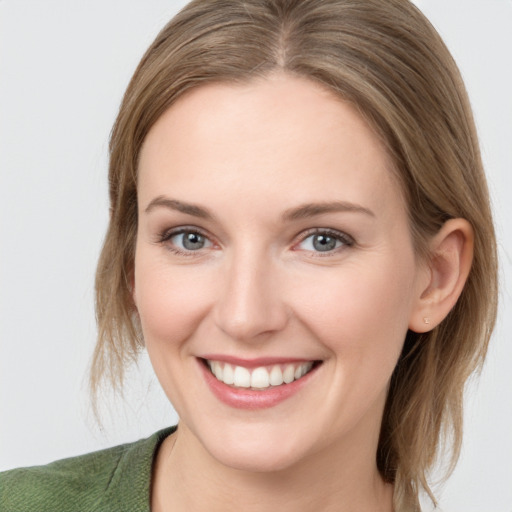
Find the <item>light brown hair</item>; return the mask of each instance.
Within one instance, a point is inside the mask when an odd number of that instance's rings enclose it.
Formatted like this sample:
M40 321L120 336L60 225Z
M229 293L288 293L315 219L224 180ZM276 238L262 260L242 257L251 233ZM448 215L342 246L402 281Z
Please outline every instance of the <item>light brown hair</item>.
M144 344L131 295L137 225L137 163L142 144L153 123L187 90L212 82L244 82L280 70L318 82L344 100L353 103L381 137L391 157L407 203L416 251L420 257L429 258L427 243L448 218L467 218L475 231L474 263L461 297L445 321L425 335L409 332L391 382L378 446L377 463L383 479L395 483L395 512L419 510L418 495L421 488L430 492L426 476L435 461L442 439L449 439L452 469L458 457L462 436L462 403L465 381L482 364L496 316L497 278L496 244L486 184L471 109L459 71L441 38L419 10L406 0L195 0L188 5L162 30L143 57L127 89L111 136L109 177L111 218L96 274L96 301L99 332L91 372L91 386L94 397L104 379L120 389L126 364L135 359Z

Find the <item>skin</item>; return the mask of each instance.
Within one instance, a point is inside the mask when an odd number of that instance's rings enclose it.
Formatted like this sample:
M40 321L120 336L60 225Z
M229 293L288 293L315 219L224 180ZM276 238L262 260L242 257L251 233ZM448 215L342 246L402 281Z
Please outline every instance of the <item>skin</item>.
M426 265L414 253L405 203L382 144L354 108L308 80L280 74L243 85L210 84L188 93L167 111L150 130L141 153L138 190L139 214L133 294L151 361L161 385L180 416L179 431L164 442L157 456L152 491L152 510L281 510L392 511L392 486L381 481L375 461L380 425L390 378L409 328L419 331L432 328L446 315L458 296L471 262L471 230L459 218L433 240L440 264ZM211 353L247 358L286 357L323 362L299 392L273 407L256 410L238 410L219 401L208 388L197 359ZM308 203L322 204L349 203L352 209L318 212L295 219L285 214ZM206 237L203 249L185 250L180 235L168 236L171 230L185 227ZM328 229L337 241L334 250L319 252L314 248L311 230ZM163 197L209 210L211 219L153 202Z

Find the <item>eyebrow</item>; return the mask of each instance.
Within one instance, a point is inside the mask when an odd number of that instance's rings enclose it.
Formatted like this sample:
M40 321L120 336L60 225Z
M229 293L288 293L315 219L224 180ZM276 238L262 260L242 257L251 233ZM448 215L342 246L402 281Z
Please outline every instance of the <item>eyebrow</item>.
M193 204L183 202L163 196L158 196L152 200L146 208L144 213L148 213L158 207L162 207L180 212L185 214L209 220L213 220L214 216L206 209Z
M286 210L283 214L283 220L288 221L298 220L312 217L328 213L339 212L350 212L361 213L375 218L375 214L367 208L360 205L344 201L332 201L334 202L310 203L304 204L297 207Z
M294 221L308 218L328 213L339 212L350 212L361 213L372 217L376 217L374 213L366 207L345 201L334 201L332 202L308 203L286 210L281 217L285 221ZM158 207L162 207L200 218L210 220L214 220L214 215L205 208L189 203L184 202L162 196L158 196L152 200L146 208L144 213L148 213Z

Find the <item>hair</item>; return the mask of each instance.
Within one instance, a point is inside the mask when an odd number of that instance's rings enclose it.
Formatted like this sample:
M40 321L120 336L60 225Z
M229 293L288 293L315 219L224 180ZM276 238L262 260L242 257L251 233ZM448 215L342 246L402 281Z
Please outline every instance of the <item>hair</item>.
M384 480L393 483L395 511L419 511L419 493L422 488L435 500L426 479L442 447L451 448L447 476L458 460L462 439L462 400L466 381L473 372L481 368L495 320L497 304L497 251L489 199L471 108L458 68L437 32L419 10L407 0L193 0L166 25L144 55L129 84L112 131L110 143L109 187L111 216L96 274L96 306L99 331L90 376L93 404L103 381L120 391L126 366L136 359L144 343L131 294L137 226L137 167L141 147L150 128L177 99L192 89L213 82L244 83L280 71L319 83L343 100L352 103L381 138L391 159L407 204L415 250L422 257L428 258L428 242L448 218L467 218L474 231L474 256L471 271L457 304L442 323L426 334L408 333L389 387L377 453L377 466Z

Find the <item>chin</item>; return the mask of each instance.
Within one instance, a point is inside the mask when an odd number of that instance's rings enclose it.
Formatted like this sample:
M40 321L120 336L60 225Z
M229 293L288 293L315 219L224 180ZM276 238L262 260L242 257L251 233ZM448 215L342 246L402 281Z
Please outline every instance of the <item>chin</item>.
M264 427L260 424L255 424L242 429L223 429L221 440L216 435L214 439L209 437L202 440L203 445L213 458L224 466L242 471L258 473L283 471L292 467L305 457L306 453L304 441L286 431L281 428Z
M255 473L267 473L284 471L294 466L299 461L300 457L296 450L287 451L277 450L272 446L258 447L256 450L246 446L238 448L228 449L216 446L210 453L220 463L227 467L241 471Z

